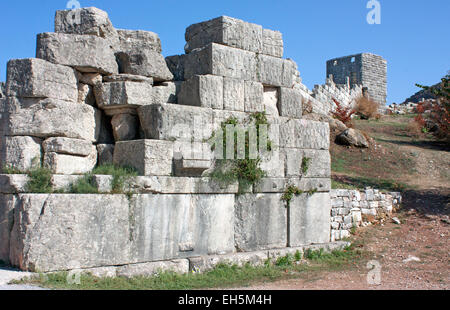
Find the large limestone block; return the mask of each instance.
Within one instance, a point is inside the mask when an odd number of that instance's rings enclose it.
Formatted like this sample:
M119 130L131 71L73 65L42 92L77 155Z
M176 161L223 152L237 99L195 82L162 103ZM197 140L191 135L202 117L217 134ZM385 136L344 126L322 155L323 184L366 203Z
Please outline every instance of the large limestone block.
M36 138L24 136L12 137L2 137L3 143L3 147L0 158L3 166L17 169L25 172L33 168L40 167L41 161L41 140Z
M178 100L178 96L181 90L183 82L179 81L173 82L165 82L153 87L152 92L152 104L158 104L171 103L176 104Z
M121 277L131 278L139 276L144 276L148 277L158 275L163 272L170 272L178 274L185 274L189 272L189 260L185 259L176 259L178 260L173 260L154 262L135 264L118 267L117 271L117 275Z
M279 90L278 111L279 109L280 116L294 118L301 119L303 114L302 97L299 91L291 88L287 88L281 87Z
M192 25L187 28L185 37L187 43L185 47L185 50L187 54L198 48L202 48L210 43L217 43L228 46L259 53L263 50L263 30L262 26L246 22L233 18L225 16L221 16L212 20Z
M79 156L89 156L92 151L92 142L84 140L58 137L56 138L50 138L44 141L43 145L43 151L46 153L52 152L62 154L72 155Z
M304 194L293 198L288 209L289 215L289 246L293 247L302 245L326 243L330 241L330 232L331 202L329 193L317 193L313 195Z
M260 167L265 172L267 177L285 177L285 159L283 155L278 147L272 147L272 150L268 150L264 152L259 152L259 156L261 160Z
M184 77L186 81L194 75L205 75L209 74L214 75L234 78L251 81L257 80L257 58L255 53L222 45L214 43L212 43L201 49L196 50L187 55L186 56L184 62Z
M11 195L6 195L0 194L0 237L1 235L0 242L0 261L7 264L9 263L10 241L10 234L13 226L14 218L15 196Z
M122 166L127 166L135 168L141 176L168 176L172 174L173 156L173 143L169 141L155 140L136 140L134 141L124 141L116 143L114 154L114 164Z
M117 40L118 33L114 28L109 18L108 13L92 6L87 8L82 8L70 10L64 10L56 11L55 20L55 32L60 33L86 35L92 35L112 40Z
M175 55L166 57L166 63L169 69L173 75L174 77L174 81L183 81L184 79L184 71L186 55L182 54L184 55Z
M51 170L55 174L63 174L67 175L78 174L85 174L91 172L94 168L96 166L98 157L96 147L92 145L91 150L89 156L76 156L51 152L44 154L43 162L43 166Z
M291 178L263 178L259 183L254 186L254 193L284 193L289 185L292 185L297 187L301 190L306 192L307 191L317 190L319 192L329 192L331 189L331 182L330 178L302 178L295 177Z
M195 75L182 84L180 93L178 99L178 104L183 105L197 106L222 110L224 106L224 96L223 92L224 88L223 83L223 78L219 76L209 75Z
M266 55L259 54L257 55L258 65L257 76L257 80L267 86L284 87L290 88L294 86L294 79L295 67L291 61Z
M131 114L117 114L112 117L111 123L113 131L114 138L116 142L120 141L124 141L133 140L138 136L139 126L139 119L137 115Z
M245 92L244 81L237 79L225 77L223 79L223 106L224 110L239 111L245 111Z
M264 87L264 97L263 102L264 110L266 114L271 116L276 117L280 115L278 110L279 92L278 88L274 87Z
M129 52L145 50L153 51L158 53L162 53L161 41L159 37L156 33L148 31L136 30L126 30L118 29L117 32L119 36L120 44L119 50L125 52Z
M152 104L152 84L145 82L136 82L124 81L122 82L113 82L103 83L95 87L95 94L97 103L100 108L105 110L127 108L136 108L143 105Z
M226 254L234 252L234 227L233 223L234 211L234 195L139 195L134 197L135 203L132 210L133 214L133 253L141 261L155 261L204 255Z
M258 82L250 81L244 81L244 98L245 112L264 112L264 88L262 84Z
M120 73L139 75L153 78L157 82L171 81L173 79L173 75L168 68L165 60L163 56L158 52L153 51L143 49L145 50L132 50L128 52L122 52L116 53L117 58L119 65L119 69Z
M323 178L329 178L331 175L331 159L330 154L328 150L312 150L290 149L284 149L285 157L286 176L289 177Z
M133 262L130 256L130 249L129 202L127 196L91 195L48 195L23 194L18 196L14 216L14 224L11 236L10 255L12 264L23 270L46 272L85 268L128 264Z
M287 210L281 200L282 194L244 194L236 197L235 212L235 241L237 250L244 252L286 247L287 241Z
M155 104L153 105L143 106L138 109L139 118L147 139L152 139L173 141L182 142L202 142L206 139L209 139L212 135L213 110L209 108L196 107L171 104Z
M283 57L284 48L283 47L283 40L282 33L278 31L268 30L270 29L263 29L263 43L262 52L263 54L281 58Z
M107 40L96 36L88 35L81 35L57 33L43 33L38 35L37 40L37 46L36 57L49 61L56 64L60 64L73 67L79 71L89 73L96 72L104 74L109 74L118 73L118 67L114 53L112 48Z
M43 138L59 136L62 137L81 139L93 142L97 140L99 132L99 127L101 115L98 110L88 105L84 105L51 99L27 101L12 97L8 97L8 104L11 106L21 106L24 108L17 108L15 112L10 114L6 131L8 135L15 136L31 136Z
M330 133L329 124L324 122L318 122L314 121L282 118L279 123L280 141L280 145L289 148L311 149L322 150L328 150L330 145Z
M105 76L104 75L102 79L103 83L114 82L135 82L148 83L152 85L153 85L153 78L149 77L142 76L138 75L128 74L121 73L123 74L116 74Z
M74 70L68 67L51 63L41 59L28 58L30 59L16 59L8 61L6 92L8 96L39 98L49 98L63 100L73 102L77 102L78 93L77 80Z

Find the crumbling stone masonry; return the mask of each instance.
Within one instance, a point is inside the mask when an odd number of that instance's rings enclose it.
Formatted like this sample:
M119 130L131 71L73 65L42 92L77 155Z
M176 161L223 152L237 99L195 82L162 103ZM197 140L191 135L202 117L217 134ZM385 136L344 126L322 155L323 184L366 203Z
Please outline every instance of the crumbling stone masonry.
M93 182L101 194L36 194L27 192L28 175L0 175L0 259L24 270L47 272L81 268L123 274L148 273L163 266L181 272L210 266L222 260L242 261L254 257L266 259L290 251L300 251L314 244L327 249L342 247L345 243L330 244L330 181L329 124L302 119L302 101L315 99L304 89L295 62L283 58L283 42L281 33L228 17L221 17L188 27L186 34L186 54L163 58L161 43L157 34L148 31L118 30L114 28L106 13L96 8L86 8L73 11L57 11L55 21L55 32L38 34L36 58L10 60L8 64L5 97L0 99L1 125L1 165L23 171L42 166L52 170L52 187L63 191L95 167L107 163L134 167L140 175L128 181L129 195L111 195L112 176L93 176ZM266 111L272 150L261 155L261 166L267 176L242 194L237 184L221 185L209 177L216 164L216 156L207 140L231 117L243 122L249 120L252 114ZM288 186L295 186L306 193L293 199L287 208L281 198Z
M367 90L369 97L382 106L386 106L387 90L387 61L380 56L368 53L363 53L337 58L327 61L327 77L331 77L335 84L341 84L345 85L349 84L351 88L355 85L362 85L363 88Z

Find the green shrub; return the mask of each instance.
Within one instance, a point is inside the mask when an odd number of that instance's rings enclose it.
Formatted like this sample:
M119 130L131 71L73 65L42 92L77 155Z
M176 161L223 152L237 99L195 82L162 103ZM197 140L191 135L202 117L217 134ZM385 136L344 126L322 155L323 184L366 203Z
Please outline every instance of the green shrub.
M98 190L94 183L93 184L93 179L91 174L87 174L76 182L70 186L70 192L76 194L97 194Z
M32 169L28 172L29 180L26 185L26 191L30 193L52 193L53 191L51 179L52 179L52 173L49 169L40 167Z
M111 164L103 165L98 167L93 170L92 175L109 175L113 176L112 185L112 193L120 194L125 192L125 185L126 181L133 177L138 176L138 172L134 168L130 167L126 167L118 166Z

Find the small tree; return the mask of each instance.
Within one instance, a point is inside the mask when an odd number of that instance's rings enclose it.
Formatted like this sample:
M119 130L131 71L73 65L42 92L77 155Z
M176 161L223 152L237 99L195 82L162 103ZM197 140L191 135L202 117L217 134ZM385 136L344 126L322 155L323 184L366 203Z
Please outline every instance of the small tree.
M345 107L338 101L334 98L333 99L333 100L336 105L336 110L332 112L333 117L339 120L344 123L347 127L352 127L352 122L351 124L352 117L356 112L355 110L350 107Z
M418 116L414 119L425 129L432 132L437 138L442 139L450 140L450 85L449 87L450 74L448 74L443 78L441 80L441 84L436 87L430 87L417 84L415 85L419 87L430 91L435 95L437 99L435 102L425 101L418 104L417 109Z

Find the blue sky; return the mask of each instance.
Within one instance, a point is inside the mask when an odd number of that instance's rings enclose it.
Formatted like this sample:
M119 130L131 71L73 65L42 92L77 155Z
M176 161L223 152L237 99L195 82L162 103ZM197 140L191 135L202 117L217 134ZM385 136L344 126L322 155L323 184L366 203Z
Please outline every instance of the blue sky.
M388 103L401 102L418 90L414 83L429 85L436 83L450 68L450 43L448 30L450 29L450 0L380 0L382 17L380 25L369 25L366 21L368 0L228 0L224 1L204 0L177 1L173 0L122 1L108 0L79 0L82 7L95 6L108 12L113 23L117 28L150 30L159 34L163 45L164 56L184 53L184 34L187 26L222 15L226 15L262 25L267 28L281 31L284 35L285 57L294 59L298 64L304 82L310 89L316 84L324 84L326 72L326 60L337 57L364 52L368 52L380 55L388 60ZM66 8L67 0L3 1L1 6L0 33L2 40L0 48L0 80L6 80L6 64L9 59L35 57L36 33L53 31L54 11Z

